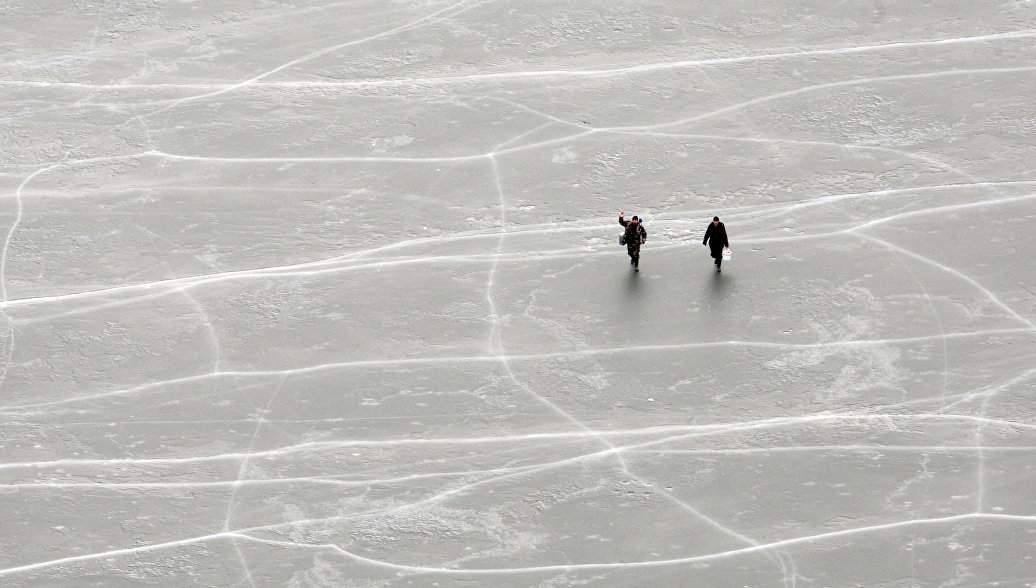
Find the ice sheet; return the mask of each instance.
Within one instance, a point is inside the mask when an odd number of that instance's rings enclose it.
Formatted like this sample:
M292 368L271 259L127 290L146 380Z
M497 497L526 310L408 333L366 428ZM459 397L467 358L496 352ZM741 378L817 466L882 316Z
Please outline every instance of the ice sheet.
M4 2L0 9L0 134L0 366L0 582L5 586L926 586L1029 585L1036 577L1036 402L1036 237L1036 3L854 2L551 1L132 2ZM636 274L618 243L618 212L644 217L649 236ZM727 226L734 257L717 274L700 239L714 214Z

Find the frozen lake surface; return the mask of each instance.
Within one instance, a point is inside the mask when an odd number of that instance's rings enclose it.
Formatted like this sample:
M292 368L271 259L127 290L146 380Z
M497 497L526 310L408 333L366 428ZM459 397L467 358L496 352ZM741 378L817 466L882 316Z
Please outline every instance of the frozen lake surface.
M0 584L7 586L986 586L1033 586L1036 579L1036 2L788 1L592 1L74 2L15 0L0 5L0 210L2 322L0 329ZM618 243L618 211L644 216L649 236L636 274ZM734 257L716 274L701 239L713 214L726 223Z

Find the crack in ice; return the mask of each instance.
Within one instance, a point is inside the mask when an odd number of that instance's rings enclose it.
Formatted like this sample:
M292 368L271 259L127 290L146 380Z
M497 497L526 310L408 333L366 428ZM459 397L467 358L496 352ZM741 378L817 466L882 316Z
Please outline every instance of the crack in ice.
M371 559L348 552L335 545L320 545L271 540L247 535L257 529L243 529L221 532L180 540L68 557L0 569L0 576L4 576L67 564L148 552L202 543L220 539L241 538L259 542L302 548L326 548L335 550L349 558L362 563L408 572L460 575L497 575L593 569L629 569L686 564L738 557L767 551L780 547L800 545L869 533L894 530L915 526L930 526L969 521L992 521L1008 523L1036 523L1036 516L978 513L968 513L937 518L917 519L884 523L797 537L710 554L661 560L548 565L517 568L442 568L406 565Z
M1032 329L1024 328L994 329L981 331L883 339L833 341L810 343L747 341L720 341L643 345L508 355L508 361L538 361L546 359L592 357L625 353L639 353L725 347L736 347L788 350L797 350L863 347L918 343L924 342L997 335L1028 333ZM344 361L280 370L230 371L212 372L148 383L125 389L97 393L57 400L27 404L0 406L0 413L61 405L71 403L132 394L173 385L226 377L278 377L286 375L302 375L362 367L393 367L433 365L456 363L499 363L500 357L494 354L477 356L458 356Z

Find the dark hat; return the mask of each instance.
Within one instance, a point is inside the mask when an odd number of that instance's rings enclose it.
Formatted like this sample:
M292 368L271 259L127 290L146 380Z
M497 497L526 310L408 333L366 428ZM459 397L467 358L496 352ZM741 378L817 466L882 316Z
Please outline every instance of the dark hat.
M719 217L718 216L714 216L713 220L715 221L719 221Z
M636 215L632 217L632 220L639 220L638 215L637 217Z

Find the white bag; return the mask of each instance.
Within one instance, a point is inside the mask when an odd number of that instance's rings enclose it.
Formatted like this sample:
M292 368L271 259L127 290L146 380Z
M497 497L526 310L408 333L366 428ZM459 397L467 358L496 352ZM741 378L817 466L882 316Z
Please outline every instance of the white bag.
M722 259L723 261L727 261L731 260L732 255L731 251L729 247L725 247L722 252Z

